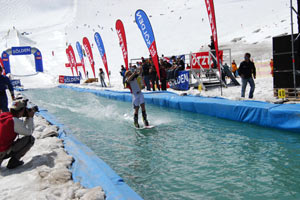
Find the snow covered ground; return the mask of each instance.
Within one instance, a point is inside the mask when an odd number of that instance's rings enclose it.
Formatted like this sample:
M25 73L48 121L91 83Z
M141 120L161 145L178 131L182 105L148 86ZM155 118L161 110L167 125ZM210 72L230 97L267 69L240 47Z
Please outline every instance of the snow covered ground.
M101 34L106 50L109 69L111 73L111 85L113 90L123 90L119 73L120 67L123 62L119 41L114 27L117 19L121 19L124 23L128 44L129 58L147 57L149 53L138 28L134 21L134 14L137 9L144 9L150 18L155 35L159 55L163 54L168 56L208 50L211 32L204 1L194 0L155 0L149 1L131 0L127 1L123 0L43 0L42 2L33 0L0 0L1 5L0 10L1 23L0 28L0 48L5 50L14 46L23 46L27 45L37 47L42 53L45 72L35 75L33 56L10 56L12 77L20 79L25 88L34 88L55 87L58 83L58 75L71 75L71 71L64 66L67 61L65 52L66 44L72 44L74 49L76 41L82 42L82 38L86 36L94 46L93 51L97 71L103 64L93 38L96 31ZM258 67L262 63L267 63L258 68L259 73L256 81L256 90L254 94L254 100L258 100L274 102L272 78L268 72L268 62L272 56L272 37L277 35L290 33L290 18L289 1L283 0L217 0L215 4L219 42L220 48L230 48L233 58L239 63L242 59L245 52L250 52ZM72 159L63 150L61 141L54 137L44 137L51 130L43 119L36 118L37 124L35 135L39 138L34 146L24 158L26 165L20 168L12 171L7 170L2 166L0 170L0 185L1 199L19 199L46 198L68 199L76 197L91 199L93 195L101 193L101 190L84 190L77 184L72 183L70 173L67 168L70 164ZM235 100L240 100L240 87L223 88L223 97ZM200 91L202 96L220 96L220 88L207 91ZM199 90L189 90L188 94L199 94ZM79 86L99 88L97 84ZM86 58L87 69L92 75L90 65ZM75 49L76 58L79 58Z
M72 163L72 157L65 152L62 141L56 137L58 134L57 127L50 125L46 120L41 117L35 117L35 130L33 135L36 139L33 147L22 159L25 163L24 165L15 169L11 170L6 169L6 165L9 159L4 160L0 169L0 187L1 194L0 199L82 199L89 200L93 199L96 200L105 199L103 190L99 187L88 189L83 188L79 183L74 183L72 180L72 176L69 168Z

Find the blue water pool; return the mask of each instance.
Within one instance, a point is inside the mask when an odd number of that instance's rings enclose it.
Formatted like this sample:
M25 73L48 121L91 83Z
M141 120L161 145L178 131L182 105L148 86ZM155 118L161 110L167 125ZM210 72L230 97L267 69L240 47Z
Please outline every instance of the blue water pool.
M142 197L147 200L162 199L300 199L300 134L287 132L250 125L172 109L161 108L156 106L147 105L148 115L151 124L155 125L155 129L145 130L136 130L133 126L132 105L127 102L122 102L99 97L90 93L81 93L67 89L54 88L46 89L30 90L25 92L26 96L41 107L45 108L70 130L67 130L92 149L96 154L113 168L125 181L131 187Z

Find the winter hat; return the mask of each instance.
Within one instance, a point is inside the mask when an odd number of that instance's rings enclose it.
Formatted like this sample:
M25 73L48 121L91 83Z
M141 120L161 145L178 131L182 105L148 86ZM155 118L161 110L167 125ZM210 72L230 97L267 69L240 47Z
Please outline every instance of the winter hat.
M14 100L9 107L11 109L18 111L22 109L23 107L24 109L26 105L25 104L24 100Z

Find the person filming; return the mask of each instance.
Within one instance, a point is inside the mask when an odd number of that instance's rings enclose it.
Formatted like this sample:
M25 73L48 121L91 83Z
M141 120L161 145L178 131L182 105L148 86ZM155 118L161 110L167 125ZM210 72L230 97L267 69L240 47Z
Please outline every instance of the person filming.
M32 135L34 128L34 124L33 119L36 109L28 109L26 106L28 101L21 99L23 100L14 100L10 106L9 112L1 113L0 116L0 166L4 159L10 158L7 165L7 169L13 169L24 164L24 162L20 160L29 150L33 146L35 139ZM24 116L25 120L20 119Z

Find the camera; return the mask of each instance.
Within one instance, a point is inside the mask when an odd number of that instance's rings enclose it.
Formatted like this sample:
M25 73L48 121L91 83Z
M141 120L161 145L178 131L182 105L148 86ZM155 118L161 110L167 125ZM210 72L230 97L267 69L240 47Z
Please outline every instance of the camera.
M34 105L31 103L30 102L28 107L28 99L24 99L23 101L25 105L25 109L23 117L28 117L28 113L32 111L33 110L34 112L38 112L39 110L38 106L36 105Z

